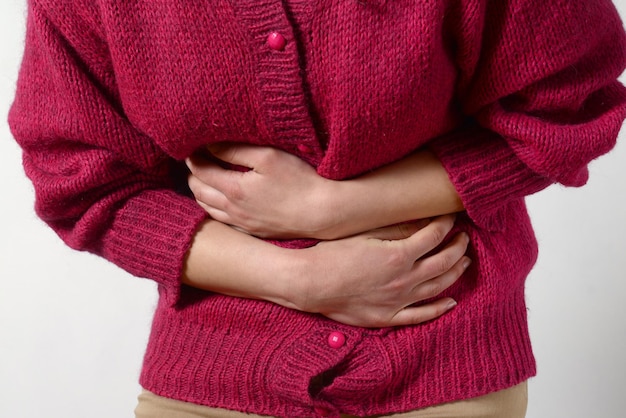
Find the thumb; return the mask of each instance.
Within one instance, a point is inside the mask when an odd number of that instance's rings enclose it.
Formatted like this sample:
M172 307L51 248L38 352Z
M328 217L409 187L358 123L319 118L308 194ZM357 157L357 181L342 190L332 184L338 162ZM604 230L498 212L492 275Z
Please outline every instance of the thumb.
M381 240L402 240L408 238L428 225L432 220L427 218L404 223L384 227L369 231L365 233L368 237Z
M219 143L215 144L207 145L207 150L216 158L231 165L236 166L245 167L253 170L259 163L262 157L262 153L265 148L256 146L231 143Z

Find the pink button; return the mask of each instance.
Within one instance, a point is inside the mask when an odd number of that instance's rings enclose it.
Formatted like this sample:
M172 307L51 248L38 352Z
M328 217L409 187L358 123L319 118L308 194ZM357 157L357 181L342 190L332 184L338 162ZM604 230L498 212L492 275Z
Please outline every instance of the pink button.
M329 334L328 341L330 347L337 349L342 347L345 343L345 335L340 332L332 332Z
M297 147L297 149L301 152L305 154L311 154L314 152L313 148L305 144L298 144Z
M285 47L287 42L284 36L281 34L277 32L273 32L268 36L267 40L269 47L274 50L278 51L282 51Z
M323 407L315 407L314 409L315 413L322 417L327 417L330 415L330 411L327 409Z

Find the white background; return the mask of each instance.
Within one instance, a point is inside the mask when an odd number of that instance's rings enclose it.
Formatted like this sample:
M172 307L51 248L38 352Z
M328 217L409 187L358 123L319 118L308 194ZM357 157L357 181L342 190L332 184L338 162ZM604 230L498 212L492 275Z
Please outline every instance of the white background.
M98 418L131 417L140 388L137 381L155 299L155 286L149 281L134 278L95 256L71 251L35 216L32 207L33 191L21 168L20 151L12 139L5 121L12 98L22 49L25 0L1 0L0 10L0 417L11 418ZM527 289L531 331L539 372L539 376L531 380L528 418L617 418L626 415L626 214L626 132L617 147L610 155L592 163L590 184L581 189L565 189L555 186L528 199L540 244L540 259L529 279ZM626 0L616 0L622 16L626 16Z

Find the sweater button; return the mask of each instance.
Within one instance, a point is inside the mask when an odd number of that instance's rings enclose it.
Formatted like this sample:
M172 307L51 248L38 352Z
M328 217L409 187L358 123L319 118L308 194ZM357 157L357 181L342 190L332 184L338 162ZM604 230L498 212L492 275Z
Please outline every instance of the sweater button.
M342 347L345 343L345 335L340 332L331 332L328 337L328 343L330 347L337 349Z
M274 50L278 51L282 51L285 47L287 42L284 36L281 34L277 32L273 32L268 36L267 40L269 47Z
M313 148L305 144L298 144L297 147L298 150L304 154L311 154L314 152Z
M323 407L315 407L314 410L316 414L322 417L327 417L330 415L330 411L327 409Z

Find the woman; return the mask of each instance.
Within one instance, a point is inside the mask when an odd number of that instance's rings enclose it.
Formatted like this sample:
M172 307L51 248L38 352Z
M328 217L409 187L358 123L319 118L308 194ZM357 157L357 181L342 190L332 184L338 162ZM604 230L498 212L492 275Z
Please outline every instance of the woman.
M30 0L25 57L9 122L23 149L25 168L35 185L38 212L70 246L100 254L134 274L158 281L161 295L140 380L144 388L136 416L154 416L153 407L170 417L180 408L210 416L223 416L229 410L277 417L446 413L453 416L485 415L485 401L493 416L524 416L524 382L536 372L525 323L524 281L536 258L536 245L522 198L555 182L579 187L587 180L586 163L611 149L626 112L624 88L615 81L624 68L626 52L622 25L610 1L442 1L380 0L314 3L305 1L130 2L110 0Z

